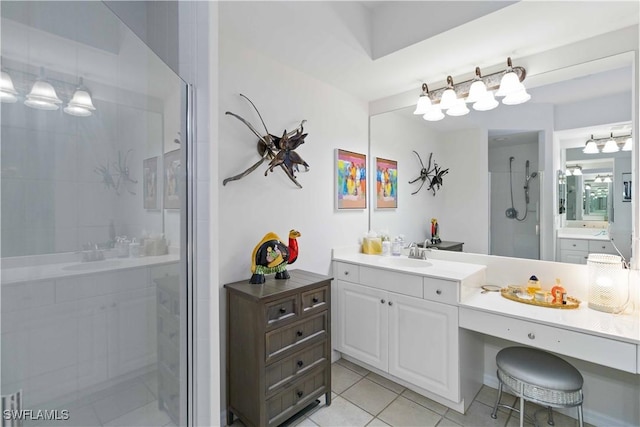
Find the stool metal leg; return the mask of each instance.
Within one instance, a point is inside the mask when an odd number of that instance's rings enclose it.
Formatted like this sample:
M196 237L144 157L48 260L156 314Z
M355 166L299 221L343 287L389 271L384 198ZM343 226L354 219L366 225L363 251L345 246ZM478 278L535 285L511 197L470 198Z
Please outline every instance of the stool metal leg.
M579 427L583 427L583 417L582 404L581 404L577 406L578 414Z
M491 418L496 419L497 417L497 412L498 408L501 398L503 388L503 384L499 379L499 385L497 398L493 410L491 414Z
M548 419L547 424L553 426L555 425L553 418L553 415L552 408L550 405L548 408Z
M521 396L519 397L520 401L520 422L519 426L522 427L524 426L524 417L525 405L525 401L523 397L522 396L523 392L521 390Z

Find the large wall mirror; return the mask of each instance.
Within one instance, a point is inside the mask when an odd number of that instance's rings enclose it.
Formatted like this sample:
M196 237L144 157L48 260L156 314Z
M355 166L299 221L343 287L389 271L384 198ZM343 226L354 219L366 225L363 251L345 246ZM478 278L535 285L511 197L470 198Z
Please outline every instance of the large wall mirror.
M404 235L406 241L420 242L429 237L430 218L438 218L441 239L463 243L465 252L559 261L558 238L561 229L600 227L593 233L610 232L627 260L631 254L632 204L623 201L624 182L622 174L632 174L632 151L622 151L612 154L585 154L581 152L589 138L631 133L632 123L635 53L629 52L529 76L525 82L532 97L529 102L517 106L501 105L494 110L482 112L472 110L467 116L446 118L431 123L413 114L416 105L372 115L370 119L370 158L381 157L398 161L398 207L392 210L371 208L369 229ZM422 166L419 156L426 167L430 154L439 167L450 170L443 178L443 186L434 193L424 187L414 195L420 183L408 184L420 174ZM581 166L585 173L581 179L571 178L570 185L564 173L571 166ZM573 218L569 218L568 189L580 181L579 199L573 192Z

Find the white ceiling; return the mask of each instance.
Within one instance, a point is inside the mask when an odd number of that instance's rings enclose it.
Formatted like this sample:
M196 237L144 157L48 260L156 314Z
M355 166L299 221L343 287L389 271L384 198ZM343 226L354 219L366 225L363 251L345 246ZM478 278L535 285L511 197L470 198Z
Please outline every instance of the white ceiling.
M442 83L447 75L471 77L474 67L491 68L504 63L507 56L512 56L517 66L517 59L638 24L639 6L637 1L523 1L518 2L482 1L458 2L454 1L362 2L341 1L337 2L220 2L220 38L233 38L259 54L263 54L350 93L367 102L411 90L418 91L420 82ZM464 5L457 14L451 7ZM379 56L393 47L395 51Z

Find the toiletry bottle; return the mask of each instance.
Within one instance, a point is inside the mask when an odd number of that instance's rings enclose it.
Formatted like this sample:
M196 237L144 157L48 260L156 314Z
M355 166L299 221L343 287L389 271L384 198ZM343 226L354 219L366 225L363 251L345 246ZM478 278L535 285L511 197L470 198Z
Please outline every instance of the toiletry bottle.
M551 293L553 297L552 303L555 304L566 304L566 291L564 287L562 287L561 282L559 278L556 278L556 285L551 289Z

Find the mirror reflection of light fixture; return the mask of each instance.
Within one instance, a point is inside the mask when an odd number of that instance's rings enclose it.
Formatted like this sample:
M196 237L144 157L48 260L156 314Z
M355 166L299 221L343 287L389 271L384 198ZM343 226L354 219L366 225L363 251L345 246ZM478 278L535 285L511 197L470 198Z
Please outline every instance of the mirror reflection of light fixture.
M71 115L81 117L87 117L92 115L92 111L95 111L90 94L83 85L83 80L84 79L80 78L79 85L74 93L72 98L64 109L64 112Z
M46 81L42 80L37 80L34 84L30 92L26 97L24 104L32 108L43 110L57 110L62 102L58 97L52 85Z
M632 139L630 135L625 141L625 142L622 148L622 151L632 151Z
M572 172L573 175L576 176L581 176L582 174L582 170L581 166L575 166Z
M611 183L612 181L612 180L611 176L608 175L604 177L603 180L604 183Z
M591 190L591 186L588 184L585 185L585 190Z
M15 103L17 100L17 96L18 92L16 91L12 80L10 76L6 71L2 71L0 81L0 102L9 103Z
M469 110L458 102L458 99L463 99L468 103L473 103L473 108L478 111L486 111L496 108L499 104L494 96L504 96L503 103L509 105L522 104L531 98L522 82L526 76L526 70L522 67L512 67L511 58L507 58L507 70L482 76L479 66L475 70L475 75L473 79L454 84L452 76L447 76L447 85L428 93L429 102L426 100L424 87L418 100L414 114L423 114L424 120L433 120L437 117L442 118L439 114L432 112L427 113L425 103L430 102L434 106L446 111L447 115L456 116L467 114ZM494 94L495 89L499 90Z
M607 140L602 150L603 153L612 153L616 152L620 150L616 142L613 138L613 134L612 133L610 139Z
M572 176L572 173L570 169L568 167L565 172L565 176Z
M599 175L594 179L594 183L602 183L603 181L603 180Z

